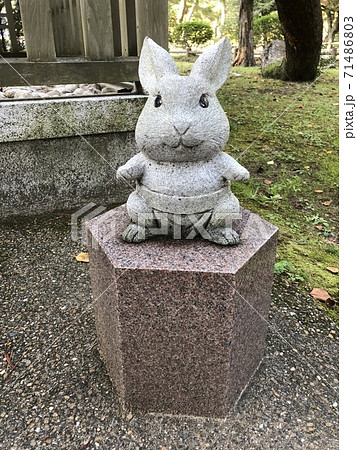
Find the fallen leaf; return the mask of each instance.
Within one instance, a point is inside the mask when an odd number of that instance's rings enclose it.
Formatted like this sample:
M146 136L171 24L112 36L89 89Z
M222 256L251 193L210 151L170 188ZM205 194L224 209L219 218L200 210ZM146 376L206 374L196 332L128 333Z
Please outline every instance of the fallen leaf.
M310 167L311 166L307 165L303 167L306 169L309 169Z
M317 193L323 193L323 190L318 189L313 192Z
M327 291L323 289L317 288L313 288L311 292L310 293L315 299L320 301L325 302L331 298Z
M329 200L321 203L325 206L330 206L332 202L332 200Z
M331 154L332 152L332 150L330 150L326 151L327 154Z
M334 267L330 266L325 268L330 272L334 274L338 274L339 272L339 268Z
M79 253L76 257L76 260L80 262L84 262L88 263L89 261L89 254L84 252Z
M323 226L321 225L316 225L315 228L319 230L322 230L323 228Z
M268 185L272 184L272 181L267 179L265 179L264 182L264 184Z
M8 352L5 351L4 354L5 360L6 358L7 363L12 370L13 368L14 370L15 366L11 361L10 356L8 353Z
M266 149L270 149L270 147L269 146L265 144L264 146L263 144L263 148Z
M268 161L267 164L270 165L274 165L274 161L272 160L270 161Z
M312 124L308 124L308 125L306 126L310 128L314 126Z

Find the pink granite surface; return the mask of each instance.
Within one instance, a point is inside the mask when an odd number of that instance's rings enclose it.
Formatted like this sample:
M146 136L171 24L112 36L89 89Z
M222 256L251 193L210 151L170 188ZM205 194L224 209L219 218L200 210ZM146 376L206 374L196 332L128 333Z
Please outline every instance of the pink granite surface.
M177 241L158 237L138 244L125 243L119 235L129 222L124 205L89 221L87 225L90 245L90 266L96 323L100 352L123 406L136 411L215 417L226 417L259 364L264 352L266 331L277 236L277 228L246 210L236 228L241 236L240 245L223 247L201 239Z

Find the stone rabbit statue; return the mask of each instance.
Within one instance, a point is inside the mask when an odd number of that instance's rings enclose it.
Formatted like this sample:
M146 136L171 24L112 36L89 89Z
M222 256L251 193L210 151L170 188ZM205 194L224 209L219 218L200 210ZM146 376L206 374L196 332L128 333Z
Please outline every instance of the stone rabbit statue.
M176 238L192 238L199 233L204 238L222 245L233 245L239 243L239 237L232 227L232 219L238 218L239 202L230 189L230 181L245 181L249 179L249 172L230 156L222 151L229 137L229 122L215 95L227 78L231 64L231 46L228 38L223 38L198 57L189 76L180 76L177 68L169 53L149 38L145 38L140 57L139 76L143 87L150 95L136 125L136 141L140 152L117 170L117 177L136 181L136 190L128 197L127 208L131 222L122 234L124 241L139 242L157 234L166 234Z

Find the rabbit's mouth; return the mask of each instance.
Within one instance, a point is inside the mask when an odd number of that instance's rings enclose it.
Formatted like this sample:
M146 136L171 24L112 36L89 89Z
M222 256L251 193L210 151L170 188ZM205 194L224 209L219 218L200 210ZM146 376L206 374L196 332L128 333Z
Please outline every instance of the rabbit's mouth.
M184 141L181 136L176 145L173 145L173 148L177 148L179 147L190 150L198 146L202 143L202 141L188 142L184 142Z

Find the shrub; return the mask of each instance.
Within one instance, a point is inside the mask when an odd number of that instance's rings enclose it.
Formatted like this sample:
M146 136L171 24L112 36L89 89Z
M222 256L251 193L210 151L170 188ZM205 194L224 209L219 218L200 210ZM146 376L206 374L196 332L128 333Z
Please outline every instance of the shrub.
M202 22L183 22L174 28L172 36L172 41L178 44L182 44L186 46L186 48L190 48L194 45L198 45L203 44L210 40L213 35L213 30L210 25L206 24Z
M265 46L271 41L278 39L283 39L282 29L280 21L277 13L272 13L255 19L253 24L255 41L255 45L262 44Z

